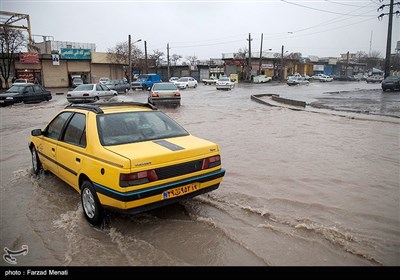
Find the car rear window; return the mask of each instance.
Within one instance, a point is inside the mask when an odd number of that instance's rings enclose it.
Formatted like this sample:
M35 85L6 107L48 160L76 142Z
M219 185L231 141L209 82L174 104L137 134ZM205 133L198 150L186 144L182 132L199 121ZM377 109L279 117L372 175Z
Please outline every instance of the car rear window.
M153 90L177 90L177 88L175 84L171 83L157 83L155 84L154 85Z
M93 84L82 84L78 86L72 91L88 91L93 90Z
M130 112L107 114L97 116L97 126L98 124L100 142L105 146L118 145L167 138L185 136L190 134L187 131L165 114L159 111L150 111L148 112Z

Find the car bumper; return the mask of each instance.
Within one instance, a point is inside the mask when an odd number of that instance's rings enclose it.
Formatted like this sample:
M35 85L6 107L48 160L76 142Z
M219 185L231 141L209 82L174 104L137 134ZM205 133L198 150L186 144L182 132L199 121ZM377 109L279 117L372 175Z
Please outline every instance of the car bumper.
M22 101L12 100L0 100L0 106L2 106L13 105L13 104L21 102Z
M230 85L216 85L216 88L219 89L230 89L234 86Z
M181 100L181 98L151 98L148 100L152 103L157 104L180 104Z
M91 96L89 97L67 97L67 101L71 103L87 103L94 102L96 101L96 97Z
M123 212L131 214L136 214L165 205L173 203L199 195L217 189L225 173L225 169L220 169L220 170L186 179L166 184L153 187L147 189L123 193L113 190L95 183L93 185L101 203L104 207L113 209L119 212ZM198 189L194 191L185 194L170 198L165 197L166 192L175 188L184 187L191 184L197 184Z

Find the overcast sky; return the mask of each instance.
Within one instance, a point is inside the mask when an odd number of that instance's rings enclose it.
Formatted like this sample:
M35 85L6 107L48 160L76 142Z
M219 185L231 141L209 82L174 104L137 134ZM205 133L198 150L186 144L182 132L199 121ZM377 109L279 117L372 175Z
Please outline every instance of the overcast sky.
M120 42L127 41L130 33L133 42L139 39L143 40L135 45L144 51L144 40L147 41L148 53L152 54L154 49L166 53L166 44L170 43L170 55L177 54L184 57L195 56L199 59L220 58L222 53L232 53L248 46L248 33L252 38L252 52L260 52L261 33L264 33L263 50L272 49L273 52L280 52L282 44L287 52L299 52L304 55L329 56L338 57L341 53L363 51L379 51L384 58L386 51L386 41L388 26L388 15L379 22L378 15L390 12L388 7L378 13L377 8L383 4L388 4L390 0L355 0L351 1L335 0L323 0L317 1L299 0L275 1L271 0L259 1L115 1L53 1L0 0L0 10L30 15L32 34L51 36L57 41L67 41L96 44L96 50L105 52ZM392 53L400 34L400 18L393 17ZM39 42L43 38L35 36L34 39Z

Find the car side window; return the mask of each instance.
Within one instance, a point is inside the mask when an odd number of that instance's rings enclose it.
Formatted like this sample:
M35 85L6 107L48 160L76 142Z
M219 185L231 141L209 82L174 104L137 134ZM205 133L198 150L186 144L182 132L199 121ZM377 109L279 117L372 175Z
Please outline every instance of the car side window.
M102 91L109 91L110 90L107 86L99 85L100 89L95 88L97 89L95 90Z
M26 86L25 92L30 95L34 94L34 90L32 86L28 86L27 88Z
M96 91L104 91L103 87L100 85L96 85Z
M34 88L35 93L41 93L42 91L41 87L39 85L35 85Z
M45 135L50 138L57 140L58 140L62 130L66 122L72 114L72 112L64 112L60 114L54 119L52 121L47 127L45 131Z
M86 118L85 114L75 113L71 120L66 128L64 136L62 140L67 143L84 147L86 146Z

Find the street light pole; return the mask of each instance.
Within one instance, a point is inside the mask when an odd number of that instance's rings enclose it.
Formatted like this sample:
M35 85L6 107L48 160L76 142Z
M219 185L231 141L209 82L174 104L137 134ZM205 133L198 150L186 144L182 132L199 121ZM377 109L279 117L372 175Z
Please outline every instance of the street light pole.
M132 81L132 45L143 40L140 39L132 43L131 42L131 36L129 33L128 38L128 55L129 71L129 83L133 82Z
M131 54L131 36L129 33L128 38L128 61L129 65L128 69L129 73L128 78L129 76L129 85L132 81L132 71Z
M282 45L281 56L281 66L280 77L281 83L284 79L283 74L284 76L283 62L284 46L285 45Z
M261 75L262 58L262 53L263 37L263 32L261 35L261 40L260 51L259 66L259 75Z

